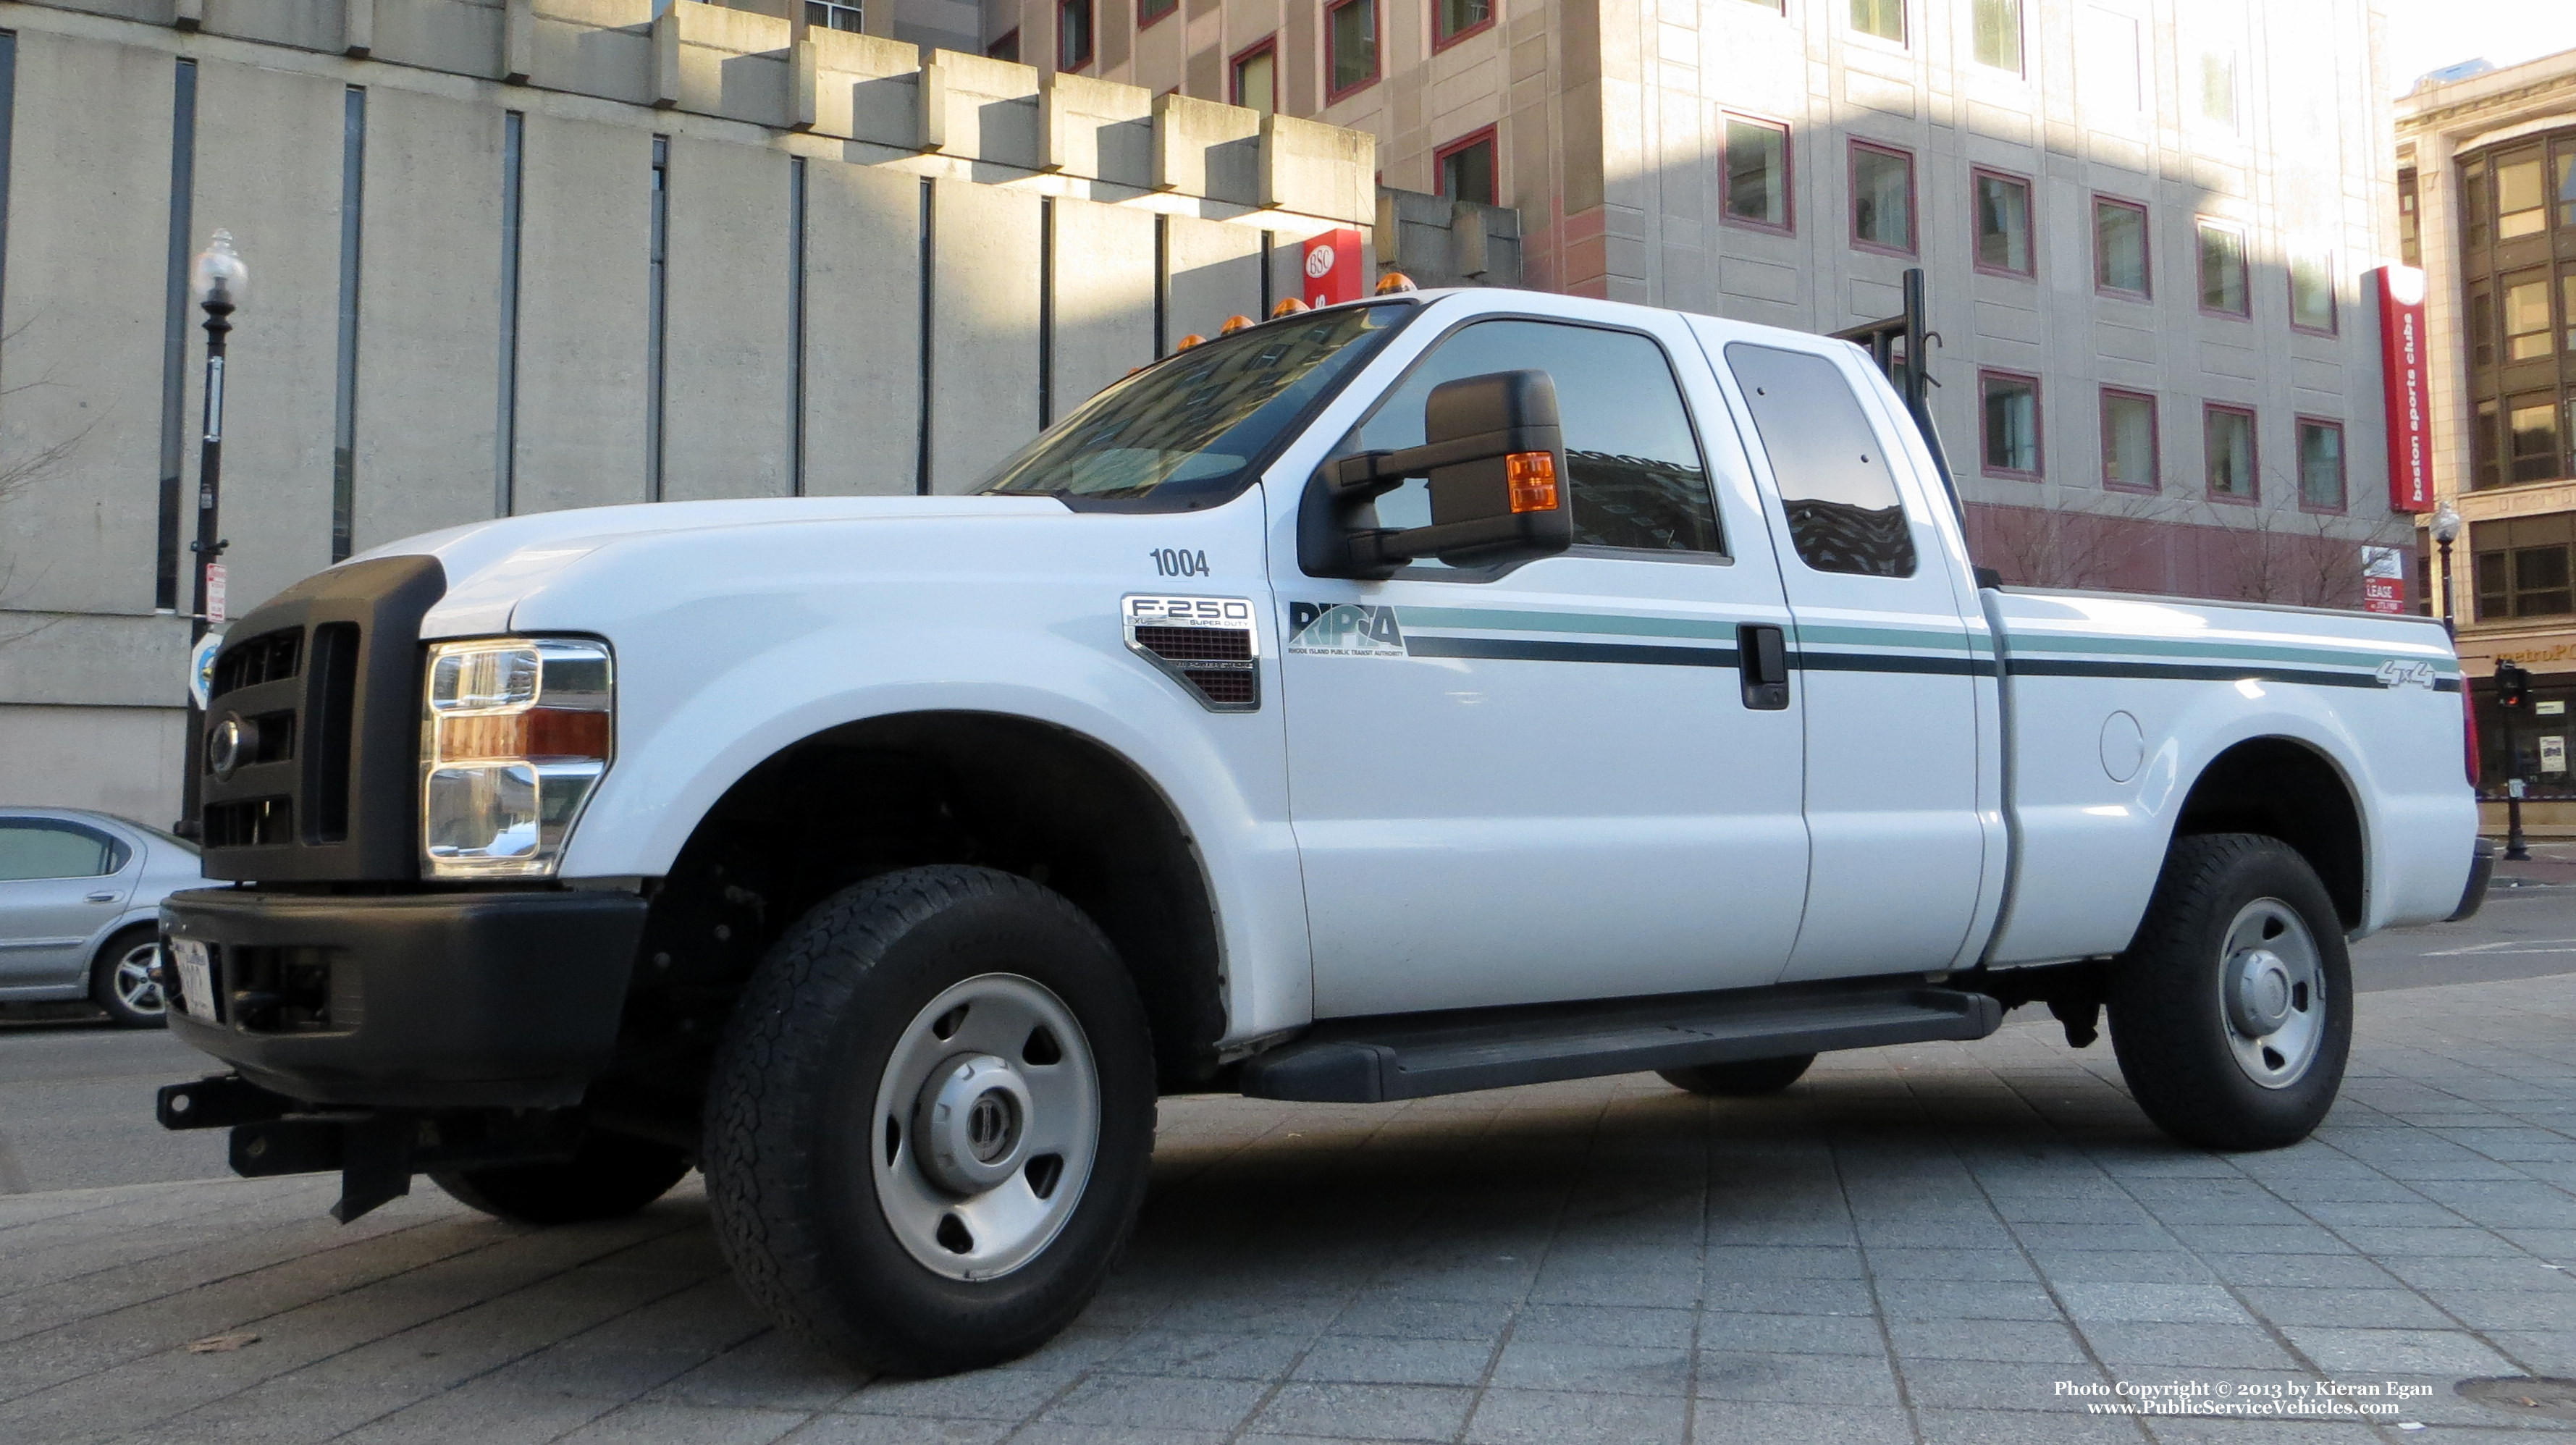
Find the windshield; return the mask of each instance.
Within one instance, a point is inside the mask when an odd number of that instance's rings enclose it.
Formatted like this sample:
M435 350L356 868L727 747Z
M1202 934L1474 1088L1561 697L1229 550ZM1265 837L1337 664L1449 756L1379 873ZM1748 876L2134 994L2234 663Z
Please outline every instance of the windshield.
M1336 308L1255 327L1194 347L1111 386L1007 460L980 489L989 493L1042 494L1104 502L1150 501L1155 509L1182 510L1232 497L1300 419L1379 348L1414 308L1407 304Z

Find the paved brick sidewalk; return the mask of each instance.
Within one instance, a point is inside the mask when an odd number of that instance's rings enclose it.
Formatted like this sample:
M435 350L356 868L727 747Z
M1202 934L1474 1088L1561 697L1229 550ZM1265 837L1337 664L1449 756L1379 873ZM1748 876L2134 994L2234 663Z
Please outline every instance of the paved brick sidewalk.
M2118 1088L2106 1045L2072 1054L2045 1025L2017 1025L1988 1041L1832 1056L1783 1100L1712 1105L1639 1077L1376 1108L1168 1100L1153 1203L1127 1266L1105 1298L1058 1344L1010 1368L937 1382L869 1382L844 1375L771 1334L723 1277L694 1184L632 1222L534 1233L474 1217L428 1189L345 1230L320 1217L333 1187L318 1179L159 1185L0 1198L0 1439L206 1441L1187 1442L1309 1437L1500 1442L2198 1440L2488 1439L2576 1422L2511 1419L2452 1394L2460 1377L2576 1370L2576 977L2369 994L2347 1098L2317 1139L2294 1150L2224 1159L2174 1148L2146 1128ZM2380 1420L2122 1418L2092 1415L2064 1388L2124 1381L2249 1391L2331 1381L2429 1388ZM251 1331L259 1340L231 1352L186 1353L190 1340Z

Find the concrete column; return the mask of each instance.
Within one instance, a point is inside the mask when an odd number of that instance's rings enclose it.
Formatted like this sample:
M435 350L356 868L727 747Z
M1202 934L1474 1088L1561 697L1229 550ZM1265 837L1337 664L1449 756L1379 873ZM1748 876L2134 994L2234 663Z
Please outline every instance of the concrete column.
M962 492L1037 431L1039 198L1029 193L942 179L934 183L934 240L932 490Z
M1135 367L1153 360L1154 216L1149 212L1066 198L1055 203L1052 415L1061 418Z
M230 229L252 275L252 287L229 338L221 532L234 543L227 555L229 612L237 617L330 562L344 89L340 82L210 59L201 63L195 213L199 237L219 227ZM192 438L199 403L191 399ZM183 581L182 605L193 593Z
M523 199L517 474L519 511L644 501L647 412L647 301L650 276L651 137L648 131L530 113L526 126Z
M1177 215L1170 218L1168 238L1169 290L1168 341L1173 342L1190 333L1213 339L1229 316L1239 313L1259 319L1261 294L1261 233L1254 229Z
M60 447L61 454L0 511L0 607L148 613L154 605L173 60L165 53L55 36L28 28L19 34L5 299L0 324L0 464L14 464Z
M790 159L776 150L680 138L672 141L664 479L664 499L786 495L791 489L788 460L791 414L789 289Z
M358 549L490 515L495 494L493 434L498 421L502 158L503 115L492 107L380 86L369 94L357 400L354 543Z
M808 161L806 257L806 478L808 495L909 494L916 490L919 443L920 265L921 178L911 174L818 159Z

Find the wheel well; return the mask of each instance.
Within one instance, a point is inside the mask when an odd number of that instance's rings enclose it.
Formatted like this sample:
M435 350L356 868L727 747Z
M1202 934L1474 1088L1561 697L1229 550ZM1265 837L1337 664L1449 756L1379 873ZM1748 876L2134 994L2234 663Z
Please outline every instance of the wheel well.
M1133 766L1097 742L1054 726L988 713L924 713L868 720L818 733L767 759L734 785L699 824L652 898L614 1067L594 1095L594 1105L668 1118L683 1107L693 1119L707 1067L736 995L772 942L819 900L867 877L929 863L968 863L1026 876L1067 896L1103 929L1134 976L1154 1036L1159 1076L1167 1092L1202 1085L1216 1070L1214 1045L1225 1029L1214 913L1193 844L1167 801Z
M2278 838L2301 854L2320 877L2346 929L2361 926L2365 889L2364 846L2359 813L2350 789L2334 766L2309 746L2282 737L2244 741L2225 750L2203 770L2183 805L2175 836L2227 832L2256 833Z

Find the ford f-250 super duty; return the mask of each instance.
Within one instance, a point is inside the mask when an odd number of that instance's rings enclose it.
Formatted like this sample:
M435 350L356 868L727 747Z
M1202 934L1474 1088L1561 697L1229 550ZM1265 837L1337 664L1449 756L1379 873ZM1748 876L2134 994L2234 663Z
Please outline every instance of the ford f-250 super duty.
M231 1072L162 1090L165 1124L227 1128L240 1172L341 1171L343 1219L405 1192L415 1171L492 1214L545 1223L631 1212L701 1168L719 1238L745 1288L796 1333L869 1366L936 1373L1024 1353L1070 1321L1101 1283L1140 1206L1160 1092L1368 1102L1639 1070L1711 1096L1785 1089L1821 1050L1989 1035L2014 1005L2044 1003L2080 1047L2103 1015L2137 1104L2173 1136L2227 1150L2300 1140L2335 1098L2353 1023L2347 940L2471 910L2484 890L2454 653L2440 625L2412 618L1981 586L1935 457L1905 397L1849 342L1576 297L1478 291L1392 296L1253 324L1145 367L1024 447L976 495L708 502L555 512L466 526L384 547L303 582L235 624L214 665L201 819L211 888L174 895L163 913L178 1032Z

